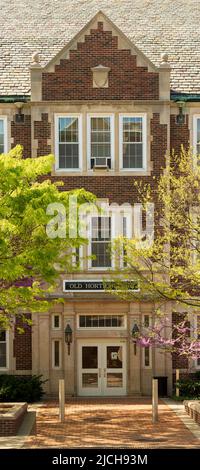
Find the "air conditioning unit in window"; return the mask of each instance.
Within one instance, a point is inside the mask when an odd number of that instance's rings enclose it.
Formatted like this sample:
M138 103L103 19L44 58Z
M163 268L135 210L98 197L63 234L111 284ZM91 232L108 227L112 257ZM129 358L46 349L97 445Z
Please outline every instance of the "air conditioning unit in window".
M91 167L93 168L106 169L110 169L111 167L111 158L103 157L96 157L92 159L91 160Z

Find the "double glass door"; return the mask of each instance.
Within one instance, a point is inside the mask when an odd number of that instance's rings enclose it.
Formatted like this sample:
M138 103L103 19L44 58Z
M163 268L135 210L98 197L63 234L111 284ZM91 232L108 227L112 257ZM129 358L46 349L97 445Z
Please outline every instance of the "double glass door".
M114 341L100 341L88 340L86 341L80 341L78 347L78 373L79 395L91 396L126 395L126 343Z

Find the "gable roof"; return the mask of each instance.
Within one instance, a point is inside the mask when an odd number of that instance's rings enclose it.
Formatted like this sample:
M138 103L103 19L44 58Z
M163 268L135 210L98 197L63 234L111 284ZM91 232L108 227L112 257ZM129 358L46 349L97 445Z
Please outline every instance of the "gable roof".
M168 52L171 68L171 89L178 93L200 94L200 3L196 0L72 0L37 0L33 2L29 0L10 0L6 2L0 0L1 18L0 41L0 95L30 95L30 73L29 68L33 53L39 52L42 66L47 65L54 57L93 17L100 8L127 37L156 67L160 65L160 59L161 53Z

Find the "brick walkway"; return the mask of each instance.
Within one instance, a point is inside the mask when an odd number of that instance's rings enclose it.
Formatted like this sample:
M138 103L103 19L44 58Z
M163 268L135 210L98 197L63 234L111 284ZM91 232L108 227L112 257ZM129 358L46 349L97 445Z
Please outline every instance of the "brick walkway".
M32 404L31 409L37 409L37 437L33 436L26 439L24 448L44 448L49 447L72 448L97 447L104 448L108 447L115 448L181 448L185 447L190 448L195 448L200 447L200 440L196 438L171 409L164 402L160 401L159 410L159 421L156 425L152 425L151 418L151 401L147 398L117 398L95 399L75 398L66 402L65 413L65 423L61 424L58 420L58 404L54 402L47 402L35 407Z

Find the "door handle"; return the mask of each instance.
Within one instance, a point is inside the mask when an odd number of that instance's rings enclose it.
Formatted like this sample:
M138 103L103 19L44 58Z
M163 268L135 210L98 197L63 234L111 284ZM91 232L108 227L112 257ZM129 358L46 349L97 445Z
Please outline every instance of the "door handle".
M99 373L99 378L101 378L101 368L98 369Z
M106 378L106 368L104 368L104 378Z

